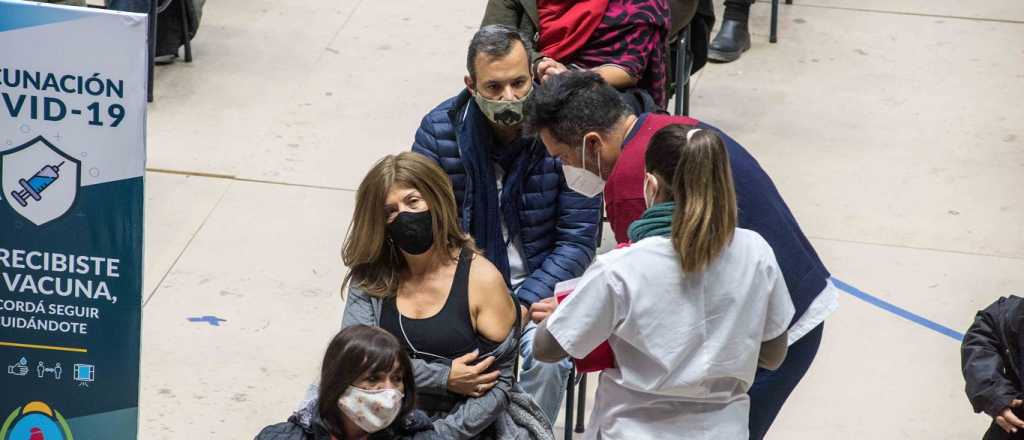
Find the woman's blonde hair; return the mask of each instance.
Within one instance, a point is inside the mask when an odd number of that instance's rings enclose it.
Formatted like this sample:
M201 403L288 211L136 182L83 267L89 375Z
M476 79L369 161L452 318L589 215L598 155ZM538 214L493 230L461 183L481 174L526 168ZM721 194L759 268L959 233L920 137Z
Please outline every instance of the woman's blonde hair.
M382 298L394 295L398 290L402 272L407 269L407 264L400 251L390 238L387 231L388 217L385 206L389 191L395 187L403 187L419 191L432 216L434 242L431 248L436 258L454 260L453 251L466 247L476 251L472 239L461 231L454 194L447 174L433 161L417 153L407 152L396 155L388 155L376 163L363 179L357 191L355 211L342 250L342 258L349 271L340 287L343 295L350 284L363 290L369 295Z
M672 225L672 241L681 259L683 272L699 272L704 270L732 240L738 220L736 196L728 152L721 138L711 130L678 124L662 128L651 139L645 160L648 171L655 175L661 183L659 192L672 197L675 203Z

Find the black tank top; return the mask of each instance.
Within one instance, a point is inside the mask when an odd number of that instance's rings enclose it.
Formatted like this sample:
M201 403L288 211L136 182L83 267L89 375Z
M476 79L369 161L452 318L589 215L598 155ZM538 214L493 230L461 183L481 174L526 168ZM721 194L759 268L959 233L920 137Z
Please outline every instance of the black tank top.
M481 355L494 350L498 345L478 335L472 325L468 296L468 279L473 253L465 248L460 254L452 285L445 303L440 311L433 316L421 319L413 319L402 316L397 309L395 296L383 301L380 322L380 327L396 336L411 357L431 361L449 361L478 349Z

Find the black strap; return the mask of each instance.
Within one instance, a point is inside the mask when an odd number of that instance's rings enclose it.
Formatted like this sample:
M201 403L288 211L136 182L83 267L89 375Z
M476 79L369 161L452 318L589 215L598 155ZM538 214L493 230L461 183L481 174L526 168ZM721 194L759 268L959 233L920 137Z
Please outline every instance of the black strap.
M470 265L473 255L471 251L464 247L460 252L455 275L453 281L453 290L458 286L466 286L462 289L468 292L468 278Z
M514 305L515 320L514 329L515 334L514 339L514 365L513 384L517 384L519 379L520 361L520 345L522 337L522 317L520 310L521 305L519 300L514 293L511 293Z

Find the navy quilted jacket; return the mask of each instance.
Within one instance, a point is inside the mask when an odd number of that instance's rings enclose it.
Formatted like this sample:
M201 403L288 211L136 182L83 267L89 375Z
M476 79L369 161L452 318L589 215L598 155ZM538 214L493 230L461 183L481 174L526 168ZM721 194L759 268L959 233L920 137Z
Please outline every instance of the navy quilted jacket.
M518 298L527 305L551 296L556 283L580 276L590 264L595 254L602 203L601 197L587 198L570 190L565 183L560 161L548 154L542 143L538 140L523 157L530 162L522 182L522 209L519 216L520 230L509 230L509 237L519 237L528 276L517 291ZM463 228L467 232L474 212L471 201L473 188L462 158L472 146L460 141L459 136L463 122L473 120L464 117L467 110L480 111L472 103L471 95L465 90L459 95L445 101L424 117L416 134L412 150L431 158L440 165L451 178Z

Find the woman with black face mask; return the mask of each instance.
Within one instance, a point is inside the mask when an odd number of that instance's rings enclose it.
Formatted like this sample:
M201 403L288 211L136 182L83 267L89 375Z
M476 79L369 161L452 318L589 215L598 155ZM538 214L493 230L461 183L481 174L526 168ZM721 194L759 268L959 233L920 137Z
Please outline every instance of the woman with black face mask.
M448 176L432 161L414 152L385 157L371 169L358 188L355 212L343 249L343 261L350 270L342 286L347 301L342 326L363 325L379 326L394 335L411 357L418 392L417 407L432 416L434 431L448 439L486 438L553 439L549 422L534 402L513 382L518 315L516 306L500 272L478 252L471 238L460 229L455 199Z

